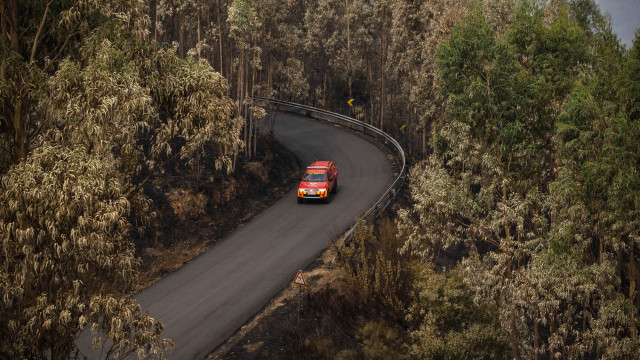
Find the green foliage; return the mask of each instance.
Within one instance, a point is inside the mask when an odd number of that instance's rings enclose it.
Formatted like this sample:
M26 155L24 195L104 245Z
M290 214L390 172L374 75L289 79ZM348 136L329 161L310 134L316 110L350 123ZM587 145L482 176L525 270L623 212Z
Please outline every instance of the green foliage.
M381 321L369 321L361 328L357 330L356 338L361 344L361 359L368 359L373 360L396 359L400 360L406 358L402 352L403 346L403 341L395 329L389 327Z
M382 321L377 321L371 320L364 325L356 329L356 339L358 343L357 348L350 348L340 351L337 355L333 356L328 352L323 358L329 359L348 360L364 359L371 360L396 359L401 360L407 358L405 351L406 346L404 344L403 339L399 336L398 331Z
M432 139L435 155L415 167L409 178L413 208L400 212L398 227L406 241L404 250L433 261L441 249L463 248L472 255L463 260L465 282L475 300L493 300L502 328L507 331L513 358L566 354L573 357L629 355L637 331L636 312L629 302L637 301L635 266L637 223L630 214L637 213L638 128L617 103L621 83L616 72L632 63L623 64L606 24L588 1L543 3L523 0L503 38L497 37L478 6L455 29L450 39L442 42L435 55L442 95L447 98L445 116L437 123ZM604 322L625 330L616 336L606 330ZM433 347L443 346L441 338L433 337ZM609 64L597 57L609 55ZM633 79L625 87L633 88ZM611 309L619 309L613 317Z
M494 33L485 20L480 10L476 8L465 22L457 26L449 40L443 42L436 53L439 75L442 80L441 91L447 98L446 120L439 124L434 139L437 153L450 159L449 165L463 171L462 166L474 172L497 171L500 176L512 179L518 175L538 182L551 174L550 165L544 153L549 146L550 121L543 100L547 88L542 77L530 72L516 61L517 56L512 45L496 39ZM471 151L480 151L486 158L466 156Z
M304 64L296 58L288 58L284 64L279 64L276 69L275 72L276 77L281 85L279 87L280 89L279 94L286 99L295 99L297 100L306 98L309 90L309 85L304 75Z
M432 359L501 359L509 357L510 349L507 335L501 328L496 316L497 308L487 303L476 304L473 300L473 294L464 283L462 267L458 267L450 271L440 273L433 270L429 264L414 265L414 290L415 294L408 315L408 320L413 323L418 324L417 329L411 332L412 341L411 348L411 353L415 358Z
M379 307L394 314L400 313L404 307L403 299L406 297L408 276L407 270L402 266L401 260L407 261L398 252L398 248L401 244L395 234L397 229L390 221L386 220L378 233L374 234L373 230L360 223L353 236L351 243L340 250L339 258L347 271L352 277L354 282L361 288L364 298L371 302L370 305Z
M412 209L399 209L398 214L398 236L405 241L402 251L437 263L441 252L454 249L464 242L468 225L480 215L476 213L477 208L473 202L473 196L470 190L473 178L468 176L458 182L451 178L445 170L440 168L440 164L423 162L414 166L409 175L411 196L414 202Z
M637 31L634 41L634 45L629 51L624 60L623 66L620 72L618 79L620 85L619 100L622 106L623 111L627 113L630 119L635 120L640 119L640 91L640 31Z
M436 54L439 77L444 81L441 90L444 94L459 94L464 92L469 83L476 81L487 81L489 70L486 65L492 60L495 44L494 33L485 20L481 10L477 7L466 17L464 22L457 24L450 39L442 42Z

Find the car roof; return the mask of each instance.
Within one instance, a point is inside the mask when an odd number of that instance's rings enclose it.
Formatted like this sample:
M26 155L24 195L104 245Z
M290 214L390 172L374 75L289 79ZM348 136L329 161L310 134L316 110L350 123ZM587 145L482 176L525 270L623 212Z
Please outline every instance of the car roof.
M330 161L314 161L309 167L309 168L314 167L323 167L327 168L331 166L332 162Z
M327 171L329 170L329 168L325 166L310 166L306 169L308 170L312 170Z

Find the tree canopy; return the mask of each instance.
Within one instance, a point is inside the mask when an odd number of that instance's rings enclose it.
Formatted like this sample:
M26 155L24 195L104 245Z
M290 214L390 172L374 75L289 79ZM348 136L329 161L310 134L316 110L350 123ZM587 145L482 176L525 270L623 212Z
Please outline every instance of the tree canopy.
M132 239L153 217L143 187L162 172L166 164L176 158L193 167L206 149L211 149L215 169L223 174L232 173L239 146L242 121L233 112L237 105L229 96L228 82L206 62L180 56L170 47L150 39L148 8L145 1L53 1L4 1L0 7L2 31L0 39L0 60L1 144L3 148L0 235L3 250L0 257L2 304L0 311L2 323L0 355L10 358L65 358L76 351L75 338L84 329L91 328L97 337L94 343L107 347L105 356L120 356L132 352L141 357L163 357L171 341L161 339L162 323L145 315L130 294L136 290L140 262Z
M402 239L402 256L412 257L413 298L402 306L401 296L394 297L393 310L412 319L408 347L415 356L435 357L458 356L469 348L455 345L466 339L503 353L508 344L513 358L632 358L638 351L640 204L640 31L631 50L624 49L594 0L362 1L213 0L209 1L139 0L12 0L0 2L0 211L2 318L0 356L62 358L74 351L73 338L86 325L108 337L114 353L138 352L140 356L162 356L161 323L146 316L128 295L134 290L139 263L132 240L153 218L145 189L173 163L198 172L201 157L210 159L216 176L231 177L239 159L255 159L260 122L267 115L254 96L276 97L348 113L397 137L414 164L409 175L410 204L397 212L397 239ZM479 307L452 314L449 307L472 302ZM454 258L455 271L442 270L443 257ZM400 265L381 265L395 277ZM358 335L369 340L376 323ZM473 324L453 326L461 317ZM473 335L478 327L494 330ZM490 317L475 316L484 310Z

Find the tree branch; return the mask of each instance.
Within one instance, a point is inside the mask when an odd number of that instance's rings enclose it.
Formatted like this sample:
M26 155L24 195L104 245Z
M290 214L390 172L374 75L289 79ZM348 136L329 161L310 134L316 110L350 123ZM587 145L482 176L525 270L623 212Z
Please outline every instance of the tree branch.
M49 62L43 69L42 71L46 73L46 71L49 67L50 65L54 63L57 58L59 57L69 41L69 39L73 36L77 34L77 32L70 32L68 36L66 37L64 42L55 56Z
M156 173L157 170L165 166L168 162L176 157L179 153L179 151L175 151L173 155L168 158L164 161L160 163L156 163L153 167L141 182L134 188L129 191L125 196L128 200L141 189L148 181L152 175Z
M29 61L31 64L34 60L35 54L39 40L39 38L42 32L49 9L52 0L50 0L47 4L45 8L44 14L34 39L31 51L30 59Z

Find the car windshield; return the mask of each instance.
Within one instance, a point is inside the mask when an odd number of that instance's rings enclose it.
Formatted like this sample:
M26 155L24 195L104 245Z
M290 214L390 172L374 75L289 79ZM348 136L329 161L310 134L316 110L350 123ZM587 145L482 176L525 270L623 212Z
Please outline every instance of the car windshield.
M308 182L325 182L327 181L326 172L309 172L304 175L303 181Z

